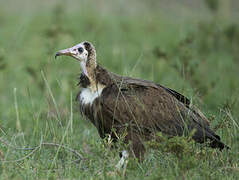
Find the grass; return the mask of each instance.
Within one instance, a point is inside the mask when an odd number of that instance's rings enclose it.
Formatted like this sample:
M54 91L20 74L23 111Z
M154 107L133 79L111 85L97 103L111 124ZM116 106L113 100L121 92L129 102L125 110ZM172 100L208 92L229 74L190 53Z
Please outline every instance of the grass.
M1 36L0 61L0 179L7 179L142 179L239 179L239 134L239 117L238 100L239 85L238 81L239 73L238 67L239 54L239 24L234 21L237 17L235 11L229 21L222 18L214 10L210 12L204 5L200 12L194 7L183 6L176 2L168 5L163 2L151 1L147 3L140 1L127 2L123 1L112 3L105 1L99 2L77 1L53 1L48 3L39 1L35 3L25 0L18 4L10 2L0 1L0 32ZM210 120L212 126L222 138L222 141L231 147L231 151L222 152L190 143L185 138L176 138L153 149L149 148L144 162L140 164L130 159L127 168L125 177L121 172L116 172L115 167L119 159L117 150L108 147L112 145L100 139L93 125L80 116L74 98L79 90L77 86L77 75L81 72L78 63L67 57L54 61L54 53L58 50L71 46L84 40L88 40L94 43L97 49L98 60L103 66L116 73L151 80L172 88L184 94L205 113ZM22 148L35 147L34 150L22 150ZM203 16L198 14L203 11Z

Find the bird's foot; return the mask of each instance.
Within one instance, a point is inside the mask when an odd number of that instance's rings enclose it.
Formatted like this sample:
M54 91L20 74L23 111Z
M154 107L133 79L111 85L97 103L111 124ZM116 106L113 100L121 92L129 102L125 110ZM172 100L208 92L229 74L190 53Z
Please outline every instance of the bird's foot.
M120 160L117 164L116 166L116 170L119 172L120 172L122 168L123 171L123 175L125 175L126 169L128 163L128 159L129 155L127 151L125 150L123 150L121 154L122 155Z

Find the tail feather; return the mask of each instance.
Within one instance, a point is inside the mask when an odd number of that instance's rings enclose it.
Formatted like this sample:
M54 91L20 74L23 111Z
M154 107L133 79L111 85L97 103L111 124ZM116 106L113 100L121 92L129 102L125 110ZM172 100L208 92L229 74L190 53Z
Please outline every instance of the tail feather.
M196 142L200 143L204 143L208 140L210 141L209 144L210 147L213 148L217 148L221 150L225 149L224 148L228 150L229 148L230 150L230 147L224 144L221 140L220 136L219 136L213 132L213 131L208 128L206 130L202 131L202 129L198 129L193 136L193 138Z
M210 147L215 148L219 148L217 149L223 150L224 148L228 150L230 149L230 147L226 145L218 139L213 139L209 145Z

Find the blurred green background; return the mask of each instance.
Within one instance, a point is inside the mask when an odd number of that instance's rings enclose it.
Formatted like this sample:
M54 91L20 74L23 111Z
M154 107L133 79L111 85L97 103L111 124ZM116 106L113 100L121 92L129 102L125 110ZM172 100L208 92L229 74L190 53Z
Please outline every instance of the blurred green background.
M64 0L39 1L25 0L18 1L12 0L0 0L0 141L0 179L53 178L120 179L125 177L115 171L114 166L119 159L117 150L108 149L99 138L95 128L79 114L74 98L79 89L76 85L78 76L81 72L79 64L71 58L65 57L54 60L55 52L74 45L85 40L91 41L96 46L98 62L109 70L119 74L150 80L174 89L190 98L206 115L211 122L212 126L227 144L232 147L232 151L220 153L214 150L195 148L193 152L201 153L205 151L204 159L193 156L181 160L174 156L161 151L148 153L145 162L141 164L130 162L125 176L131 179L147 178L172 179L178 178L209 179L213 176L217 179L225 178L225 174L230 179L239 178L238 159L239 137L238 133L239 127L238 123L239 113L238 105L239 101L239 2L235 0L206 0L202 1L192 0L151 0L147 1L139 0L128 1L124 0L115 1L99 0L88 1ZM19 150L15 147L32 147L37 146L43 142L51 142L66 145L77 150L82 153L86 160L75 163L73 154L60 147L42 147L27 157L31 151Z

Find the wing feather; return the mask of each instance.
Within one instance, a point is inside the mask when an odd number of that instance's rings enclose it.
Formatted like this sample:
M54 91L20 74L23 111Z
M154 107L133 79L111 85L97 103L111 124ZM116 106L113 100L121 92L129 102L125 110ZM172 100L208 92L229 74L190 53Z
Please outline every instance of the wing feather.
M213 131L209 129L208 123L191 109L187 107L183 103L173 96L164 88L157 86L157 88L150 86L145 86L145 82L139 84L134 81L130 80L132 83L126 85L122 91L115 85L109 87L105 89L102 93L102 108L108 110L108 117L109 113L112 119L116 120L112 126L120 131L120 128L124 127L129 126L131 131L136 131L134 132L141 133L147 140L150 136L154 136L156 132L160 131L170 136L183 135L187 129L189 131L196 130L194 137L196 141L203 142L207 138L213 139L217 139L217 137Z

